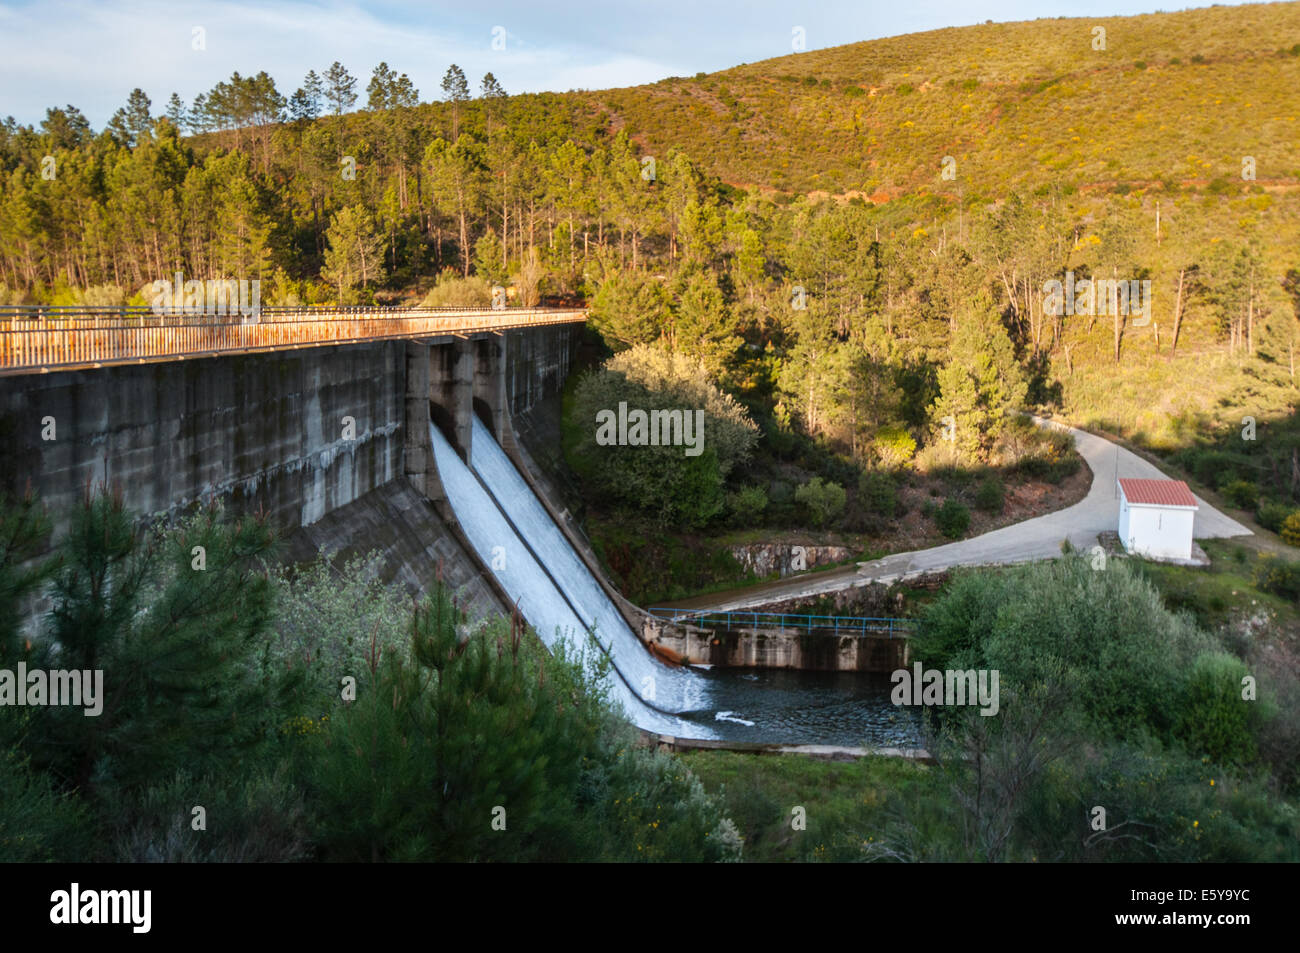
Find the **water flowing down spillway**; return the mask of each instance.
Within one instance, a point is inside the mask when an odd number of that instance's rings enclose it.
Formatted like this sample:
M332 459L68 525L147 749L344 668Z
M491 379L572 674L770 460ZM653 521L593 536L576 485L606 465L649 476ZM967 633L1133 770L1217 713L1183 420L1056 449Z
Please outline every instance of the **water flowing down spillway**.
M611 695L638 728L679 737L767 742L913 746L921 743L914 712L890 704L888 676L853 673L677 669L664 664L648 651L486 427L474 419L471 468L465 464L436 426L429 425L437 469L456 517L476 553L548 648L567 645L571 654L591 663L593 651L607 655L615 668L606 680ZM592 632L600 648L591 647L587 633Z
M618 671L634 689L645 694L652 688L650 697L656 707L673 712L693 711L705 707L706 682L698 674L666 665L649 653L539 500L484 425L475 418L472 445L472 467L533 553L543 560L550 575L584 624L592 628Z
M558 541L544 536L535 514L527 514L529 530L551 548L532 551L475 474L465 464L436 426L429 426L439 476L461 526L475 550L546 645L553 648L562 641L571 648L571 655L589 659L586 634L594 622L600 644L617 653L615 665L633 665L635 681L620 669L608 681L612 697L618 701L632 722L643 729L667 734L701 737L714 736L646 703L630 685L640 686L644 674L655 678L653 695L657 696L661 679L665 687L687 673L674 671L652 659L620 617L621 630L600 610L581 609L582 615L534 555L538 551L550 567L553 562L573 574L574 564L560 561L570 556L598 591L598 585L484 427L475 421L474 443L494 449L522 489L501 491L506 479L498 466L489 468L499 482L493 485L498 501L505 495L523 496L541 511L541 516L558 536ZM580 579L567 581L573 591L587 592ZM634 666L632 648L640 650L642 666ZM477 461L487 455L476 446L474 455ZM674 697L686 698L684 690Z

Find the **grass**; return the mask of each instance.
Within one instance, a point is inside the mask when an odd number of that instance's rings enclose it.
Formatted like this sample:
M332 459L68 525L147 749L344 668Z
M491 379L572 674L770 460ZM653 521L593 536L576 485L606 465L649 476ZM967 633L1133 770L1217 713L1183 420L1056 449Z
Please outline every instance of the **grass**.
M1204 628L1214 629L1231 622L1234 612L1271 612L1279 627L1289 627L1300 623L1300 611L1294 602L1259 589L1254 582L1254 566L1260 555L1253 548L1231 540L1205 540L1200 543L1211 560L1211 566L1203 568L1186 567L1138 559L1133 559L1139 570L1156 586L1169 609L1190 611Z
M695 751L678 755L713 794L721 791L727 812L745 837L744 857L748 862L779 862L853 859L860 856L863 843L882 835L897 810L919 798L940 795L933 772L925 766L904 759L873 757L851 762L831 762L794 755L758 755L719 751ZM794 808L804 808L806 830L793 829Z

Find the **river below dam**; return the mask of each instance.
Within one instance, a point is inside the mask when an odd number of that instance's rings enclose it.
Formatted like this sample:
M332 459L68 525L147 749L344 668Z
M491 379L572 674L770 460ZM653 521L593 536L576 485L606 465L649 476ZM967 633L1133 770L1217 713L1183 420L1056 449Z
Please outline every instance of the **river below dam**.
M887 674L855 672L833 672L768 669L727 669L694 670L705 681L709 710L681 713L677 716L699 727L699 736L742 742L912 748L922 746L921 719L916 708L897 706L890 701L891 682Z

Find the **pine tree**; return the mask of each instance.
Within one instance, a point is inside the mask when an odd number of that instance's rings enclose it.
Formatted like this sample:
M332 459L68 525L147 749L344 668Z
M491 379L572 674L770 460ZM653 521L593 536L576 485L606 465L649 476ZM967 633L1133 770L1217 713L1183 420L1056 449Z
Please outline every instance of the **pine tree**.
M0 668L12 668L16 662L30 654L31 649L21 630L28 602L54 569L54 560L39 558L51 525L36 497L30 493L14 501L0 493Z
M326 734L311 739L316 746L307 768L306 787L319 807L327 860L346 861L424 860L479 861L570 857L575 849L575 798L605 723L599 689L562 655L549 659L517 616L507 627L500 620L482 634L463 635L464 616L440 584L412 618L410 659L390 655L372 659L370 671L359 679L358 698L332 717ZM493 821L503 822L509 837Z
M452 64L448 69L441 83L441 88L445 97L452 105L453 126L451 139L454 143L460 136L459 125L459 113L460 105L471 98L466 76L459 66Z
M505 89L492 73L488 72L482 78L480 89L480 95L482 99L489 100L504 99L507 95Z
M482 196L486 178L481 146L467 134L453 144L441 139L434 140L425 151L425 165L430 171L434 193L439 205L453 209L458 221L459 245L463 276L469 274L471 247L469 236L469 221L481 206Z
M330 67L325 76L324 81L325 97L337 117L353 107L357 99L355 88L357 81L340 62L335 61Z
M193 133L205 132L212 128L208 111L207 94L201 93L194 98L187 120L189 129Z
M290 118L296 121L311 121L319 117L324 99L324 87L321 79L313 70L309 70L304 79L303 85L297 89L289 101Z
M264 521L246 518L231 524L215 509L206 510L174 530L139 529L117 493L90 493L72 515L71 527L60 548L63 561L53 587L54 606L42 641L52 668L103 671L102 713L89 719L80 708L47 706L33 727L36 757L76 788L112 786L129 790L173 775L180 767L197 774L230 767L236 757L257 747L291 708L290 697L298 681L259 666L257 652L271 620L272 590L262 564L274 540Z
M334 217L327 233L329 246L324 257L325 263L320 276L338 287L339 304L347 303L351 292L358 285L365 288L369 283L383 279L385 272L384 253L386 241L383 235L378 232L369 214L360 206L349 206L340 210Z
M120 143L127 146L133 146L152 129L153 119L150 113L151 99L140 89L135 87L130 94L126 105L115 112L107 127L111 135Z
M187 111L183 102L177 93L173 92L169 97L165 113L166 117L178 131L185 132L187 124Z
M959 323L950 345L948 362L937 374L940 394L929 412L937 432L953 442L960 455L969 461L984 460L1014 414L1023 407L1028 391L1023 373L1015 358L1013 345L989 296L983 292L972 305L969 315Z
M389 68L386 62L382 62L374 69L372 77L367 86L367 108L372 111L385 110L393 106L393 93L396 82L396 73Z

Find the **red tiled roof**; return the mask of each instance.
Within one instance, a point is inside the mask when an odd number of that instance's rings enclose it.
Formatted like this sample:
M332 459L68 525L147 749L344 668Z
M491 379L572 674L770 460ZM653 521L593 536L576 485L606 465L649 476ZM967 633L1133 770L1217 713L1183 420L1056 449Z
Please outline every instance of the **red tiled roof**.
M1120 478L1119 483L1126 499L1131 504L1194 507L1198 505L1193 495L1184 481L1161 479L1148 479Z

